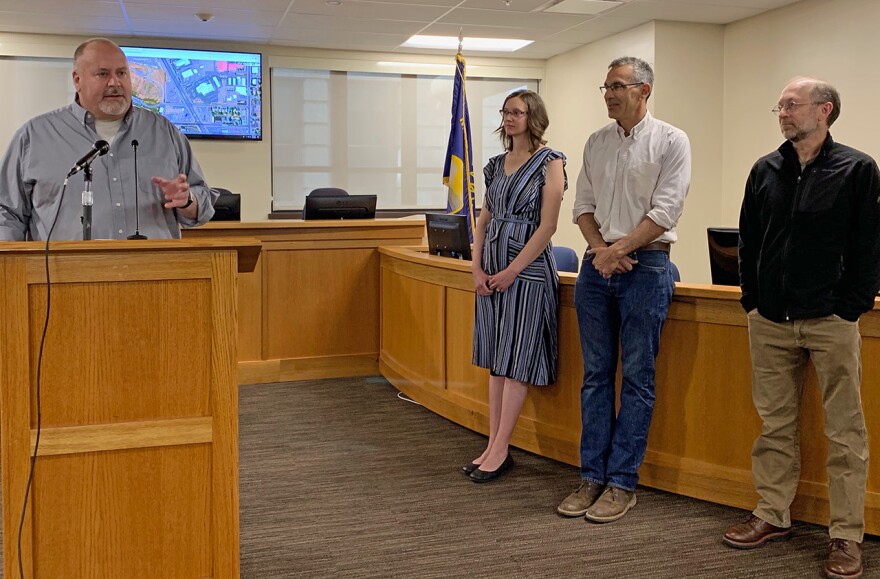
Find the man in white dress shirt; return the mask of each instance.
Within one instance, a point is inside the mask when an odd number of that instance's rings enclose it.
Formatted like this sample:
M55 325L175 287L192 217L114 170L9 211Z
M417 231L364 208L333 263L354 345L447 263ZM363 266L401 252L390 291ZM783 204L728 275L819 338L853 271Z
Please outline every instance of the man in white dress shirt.
M654 118L646 109L654 84L654 72L645 60L626 56L612 61L605 82L600 88L612 123L591 135L584 148L582 169L578 179L573 216L588 244L576 286L575 297L584 363L582 392L581 486L558 506L557 511L567 517L585 516L587 520L602 523L618 520L635 505L638 470L644 458L654 402L654 375L661 328L668 311L674 284L669 258L670 245L677 240L675 227L681 215L690 180L691 164L689 140L683 131ZM619 411L615 412L615 379L619 352L622 365L622 385Z

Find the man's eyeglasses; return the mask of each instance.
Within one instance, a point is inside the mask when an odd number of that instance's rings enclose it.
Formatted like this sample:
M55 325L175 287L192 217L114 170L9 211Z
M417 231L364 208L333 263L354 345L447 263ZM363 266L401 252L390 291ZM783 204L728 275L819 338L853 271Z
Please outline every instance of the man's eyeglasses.
M529 113L527 111L513 110L502 109L498 111L503 119L508 116L512 116L516 120L518 120Z
M611 91L613 93L618 93L624 89L636 86L640 86L646 83L641 82L636 82L634 83L629 83L625 84L621 83L616 83L609 85L603 85L599 87L600 93L604 95L607 91Z
M797 108L801 106L810 105L815 105L824 104L824 102L810 102L800 103L793 101L791 101L785 104L780 104L771 109L772 113L778 116L781 112L791 113Z

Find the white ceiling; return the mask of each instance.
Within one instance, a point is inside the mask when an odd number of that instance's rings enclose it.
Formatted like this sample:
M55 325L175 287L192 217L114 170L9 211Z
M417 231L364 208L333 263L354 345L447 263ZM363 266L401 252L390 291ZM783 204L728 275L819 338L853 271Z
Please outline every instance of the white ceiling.
M531 39L534 43L514 53L502 54L470 52L474 54L544 59L653 20L665 20L725 24L796 2L792 0L587 0L586 4L608 4L609 9L597 15L542 11L560 1L554 0L0 0L0 32L16 32L98 36L189 38L330 49L437 54L431 51L398 48L412 34L453 36L496 37ZM198 19L197 12L214 15L207 23ZM566 0L559 10L582 0Z

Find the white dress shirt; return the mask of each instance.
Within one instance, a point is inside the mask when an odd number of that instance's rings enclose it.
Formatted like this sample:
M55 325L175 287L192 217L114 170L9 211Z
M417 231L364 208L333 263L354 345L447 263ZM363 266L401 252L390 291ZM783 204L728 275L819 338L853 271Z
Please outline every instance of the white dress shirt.
M691 175L691 161L689 139L683 131L648 114L625 136L623 129L615 122L592 134L585 145L583 156L583 164L577 183L573 215L574 223L583 213L593 213L603 239L607 242L614 242L629 234L646 216L666 231L654 241L676 242L677 237L674 229L682 213Z

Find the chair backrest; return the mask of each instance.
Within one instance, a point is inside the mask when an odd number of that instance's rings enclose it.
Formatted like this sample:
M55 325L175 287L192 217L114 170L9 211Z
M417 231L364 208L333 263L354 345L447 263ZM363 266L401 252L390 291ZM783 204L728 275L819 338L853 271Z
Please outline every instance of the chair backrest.
M563 246L556 246L554 245L552 249L554 257L556 261L558 271L572 272L577 273L578 271L578 258L576 252L571 248Z
M339 196L348 195L348 192L344 189L332 187L326 187L324 188L318 188L311 191L308 195L314 197L335 196Z
M672 274L674 283L675 282L681 282L680 273L677 267L674 263L670 261L669 264Z
M231 193L229 190L222 188L211 188L219 194L213 205L215 212L210 221L240 221L240 194Z

